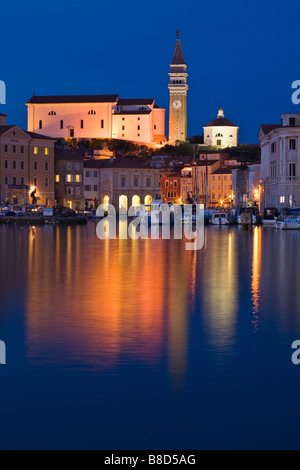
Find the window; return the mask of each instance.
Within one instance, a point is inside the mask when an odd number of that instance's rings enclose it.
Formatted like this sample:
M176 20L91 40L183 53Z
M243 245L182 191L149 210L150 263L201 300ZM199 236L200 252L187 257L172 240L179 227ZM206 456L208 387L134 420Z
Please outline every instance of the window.
M294 117L290 117L289 120L289 126L295 126L295 118Z
M23 177L21 177L21 185L24 186L25 184L25 178Z
M24 170L25 168L25 162L23 161L20 162L21 168L21 170Z
M140 130L140 125L138 125L137 128L137 130Z
M34 154L37 155L38 153L38 147L34 147Z
M76 195L79 196L80 196L80 188L78 185L75 190L76 191Z
M91 110L87 113L90 115L96 115L96 111L92 110Z
M60 177L61 176L57 175L55 177L55 182L58 183L59 183L60 179Z
M17 183L16 177L13 177L13 184L14 186L18 184Z
M96 171L94 171L94 177L98 177L98 172Z
M168 188L169 186L169 182L167 181L165 181L165 187Z
M5 145L5 151L7 154L8 150L8 145Z
M5 185L8 185L8 177L5 177Z
M42 129L42 120L40 120L39 123L39 129Z
M156 130L157 126L155 124L154 126L154 130Z
M217 141L217 145L221 145L221 140L219 138Z
M123 175L123 177L121 177L121 187L125 187L126 183L126 179Z
M66 181L68 182L72 182L72 175L68 174L67 176L66 174Z
M101 129L105 128L104 127L104 121L105 120L101 119Z
M285 203L285 196L280 196L280 203L283 204Z
M138 137L141 135L138 133L137 136Z
M17 169L17 163L14 159L13 164L13 169Z
M98 191L98 186L96 185L94 185L94 191Z
M289 177L292 178L290 177L295 177L296 175L296 164L294 163L289 163Z
M34 180L34 186L37 187L38 185L38 181L37 177L34 177L33 182Z
M60 128L63 129L64 127L64 123L62 119L60 122Z
M21 153L24 154L24 146L21 146Z
M56 115L56 112L55 111L51 111L47 114L50 115Z
M277 165L275 164L271 164L271 179L276 179L277 175Z
M151 178L149 177L147 177L146 182L146 187L149 187L147 188L151 187Z
M87 178L90 177L90 172L88 171L86 171L86 176Z
M37 171L38 169L38 163L36 162L34 162L34 170Z
M271 151L272 153L276 152L276 142L273 142L271 145Z
M91 185L85 185L85 191L91 191Z
M47 178L45 178L45 187L48 187L49 185L49 179Z
M13 145L13 153L16 153L16 147L17 146Z
M126 118L122 117L122 121L126 120L124 119Z
M85 128L84 127L84 122L85 121L81 120L81 129Z
M72 171L73 168L72 163L67 163L67 171L70 171L68 172Z
M174 188L177 188L177 181L174 181Z
M4 165L5 169L8 169L9 167L8 159L7 161L6 159Z
M296 148L296 140L294 139L290 139L289 142L289 150L295 150Z
M74 128L70 128L69 133L70 131L70 138L74 138Z
M125 126L123 124L122 129L123 132L125 130Z
M80 183L81 181L81 175L79 175L77 174L75 178L76 183Z
M73 195L73 188L71 187L67 187L67 194L69 195Z
M138 178L136 175L134 178L134 187L138 187Z

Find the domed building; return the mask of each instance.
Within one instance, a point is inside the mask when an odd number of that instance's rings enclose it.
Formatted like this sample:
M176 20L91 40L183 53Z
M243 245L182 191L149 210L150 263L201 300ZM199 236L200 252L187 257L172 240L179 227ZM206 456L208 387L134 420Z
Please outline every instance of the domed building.
M204 145L218 147L224 147L222 148L230 147L238 145L238 131L239 127L235 125L229 120L224 117L224 109L220 108L216 119L212 121L204 127Z

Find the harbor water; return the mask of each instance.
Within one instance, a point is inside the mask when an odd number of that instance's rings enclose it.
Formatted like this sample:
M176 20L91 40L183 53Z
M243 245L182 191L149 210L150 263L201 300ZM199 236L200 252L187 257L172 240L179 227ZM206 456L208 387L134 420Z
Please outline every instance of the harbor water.
M0 226L0 338L6 345L6 365L0 365L0 448L113 449L233 449L300 448L300 408L299 403L300 367L291 362L293 341L300 339L300 231L282 231L261 227L246 231L237 226L205 227L205 244L201 251L186 251L184 240L118 240L99 240L96 236L96 223L90 220L86 226Z

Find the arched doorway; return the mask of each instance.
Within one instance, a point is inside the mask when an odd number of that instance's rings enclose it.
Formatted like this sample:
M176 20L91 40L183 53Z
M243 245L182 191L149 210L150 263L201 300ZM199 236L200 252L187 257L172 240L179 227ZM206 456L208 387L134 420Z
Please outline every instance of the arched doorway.
M132 206L135 207L139 207L140 205L140 197L138 195L134 195L132 198Z
M18 199L17 195L13 195L13 204L18 204Z
M109 200L109 196L105 195L107 196L104 196L103 201L103 203L105 210L108 210Z
M150 205L153 199L152 196L148 195L145 197L144 204L146 205Z
M122 194L119 198L119 211L122 212L127 212L128 208L128 200L127 196L123 195Z

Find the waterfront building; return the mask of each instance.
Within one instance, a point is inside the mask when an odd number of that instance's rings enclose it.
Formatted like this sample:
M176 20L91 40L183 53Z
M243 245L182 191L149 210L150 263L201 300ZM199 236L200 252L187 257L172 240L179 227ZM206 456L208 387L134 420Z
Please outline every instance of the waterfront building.
M262 209L261 200L262 196L261 192L262 188L261 183L261 163L257 163L253 164L243 165L232 170L232 193L233 197L234 207L238 210L247 205L257 205L261 211Z
M32 200L30 195L34 190L38 205L54 206L54 154L55 140L50 137L35 133L25 131L15 125L6 125L6 115L2 114L0 117L0 199L1 205L22 204L31 204Z
M186 65L182 50L181 43L179 36L179 31L177 31L177 38L174 52L171 64L170 65L170 82L168 86L170 95L169 114L169 142L174 143L177 141L185 141L187 138L187 92L188 88L187 81L188 74L186 72L187 65Z
M84 153L77 150L69 149L66 150L56 149L55 156L55 197L57 206L68 207L74 210L82 210L85 206L84 200L83 181Z
M237 146L238 144L238 131L239 127L235 125L229 120L225 118L224 113L224 109L220 108L216 119L210 122L210 123L203 127L204 131L204 145L223 148Z
M130 206L138 206L142 204L148 205L159 196L159 177L160 173L159 169L153 168L150 166L139 162L138 160L129 158L111 158L99 169L100 179L99 186L100 184L99 204L111 204L115 206L117 210L124 209L128 210ZM89 163L86 167L93 164Z
M84 195L85 207L86 209L97 208L99 204L104 202L101 199L101 194L100 179L101 169L106 166L109 161L109 157L105 159L93 159L84 161L83 180Z
M171 171L161 171L160 184L160 192L161 198L164 203L177 204L181 204L181 175L180 171L175 171L169 170Z
M281 115L281 124L261 125L258 138L261 142L261 165L262 203L263 207L270 207L281 208L289 206L300 206L300 114L291 113Z
M154 99L120 99L119 95L88 95L54 96L33 96L27 103L28 122L27 126L29 131L46 133L55 138L83 140L81 139L117 139L130 141L155 147L160 147L167 142L165 135L165 109L158 107Z
M192 171L192 167L185 167L181 170L180 187L180 203L185 204L190 203L190 199L192 198L193 192L193 184Z

